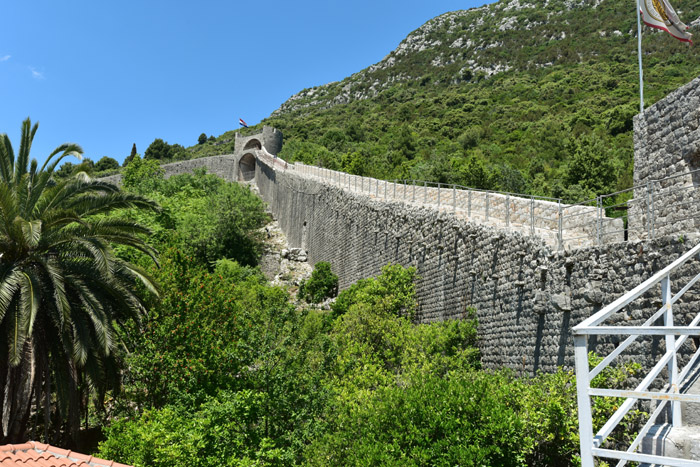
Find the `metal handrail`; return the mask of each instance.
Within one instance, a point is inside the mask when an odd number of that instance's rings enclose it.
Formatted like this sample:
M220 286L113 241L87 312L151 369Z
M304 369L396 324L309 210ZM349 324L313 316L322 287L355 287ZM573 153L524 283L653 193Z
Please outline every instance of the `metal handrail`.
M690 336L700 336L700 313L686 326L674 325L673 306L688 290L700 280L700 274L696 275L675 294L671 294L671 275L693 258L700 258L700 243L665 268L573 328L579 419L581 457L582 467L594 467L594 457L620 459L618 466L623 466L629 461L642 462L672 466L700 466L700 462L639 453L635 452L667 403L671 402L671 415L673 427L682 425L680 402L700 402L700 395L681 394L679 390L683 385L700 355L700 349L695 352L681 372L678 367L678 352ZM665 335L666 350L662 357L633 390L615 390L590 387L592 379L608 366L641 336L654 336ZM600 448L605 440L639 399L659 400L659 404L635 439L626 451ZM661 307L640 326L603 325L608 319L646 293L654 288L661 284ZM629 335L591 371L588 362L588 336L601 335ZM594 437L592 422L591 396L627 398ZM668 384L660 391L647 390L665 367L668 371ZM664 326L653 326L660 317L664 317Z
M563 245L562 234L563 227L562 214L565 206L560 198L512 193L478 189L452 184L414 180L383 180L336 171L326 168L295 162L293 166L295 171L306 176L310 176L350 191L375 198L435 206L442 211L450 211L458 217L469 219L478 218L479 222L503 224L505 229L520 231L524 234L541 236L546 230L551 233L543 238L560 249ZM589 217L597 216L595 208L587 207ZM494 214L494 210L501 211L498 215Z
M540 237L552 247L560 250L613 243L634 239L653 239L660 235L675 233L673 223L694 219L700 223L700 212L687 214L683 208L685 202L676 198L684 191L695 190L695 186L668 186L671 180L700 173L700 169L695 171L656 180L651 180L643 184L573 204L565 204L561 198L556 198L473 188L455 184L448 184L418 180L381 180L296 162L291 167L303 175L315 177L323 181L350 191L375 198L433 206L442 211L451 210L455 216L491 225L502 225L505 230L515 230L527 235ZM627 194L634 196L628 200L606 205L614 197ZM607 216L610 210L618 212L619 216ZM667 214L663 213L667 206L675 207ZM635 216L630 218L633 209Z

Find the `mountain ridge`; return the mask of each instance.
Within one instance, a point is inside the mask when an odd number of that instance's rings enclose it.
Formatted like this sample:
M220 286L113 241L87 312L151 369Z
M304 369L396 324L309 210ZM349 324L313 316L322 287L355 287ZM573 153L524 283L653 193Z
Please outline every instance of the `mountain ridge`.
M502 49L505 43L497 37L488 42L482 38L474 37L474 33L488 31L498 34L517 29L536 32L544 26L552 24L551 19L572 10L587 7L595 10L605 0L562 0L546 0L540 8L536 2L521 2L517 0L510 0L488 4L467 10L447 12L428 21L405 37L397 47L378 62L341 80L305 89L292 96L271 114L272 118L304 108L319 105L324 108L374 97L381 91L397 81L406 81L421 77L402 72L392 74L390 70L400 59L442 46L445 42L438 35L444 32L449 38L450 56L442 53L432 58L430 65L434 67L448 67L457 63L460 67L449 84L467 82L475 75L481 73L486 77L512 70L516 67L508 61L508 57L502 57L495 62L478 53L490 49ZM384 80L376 79L365 92L358 90L363 81L371 79L379 71L389 71L389 78ZM515 13L529 10L536 13L542 9L546 10L546 16L540 20L526 15L522 25ZM567 39L567 32L563 27L559 34L542 34L549 42ZM597 32L602 37L624 35L619 29ZM553 66L553 61L534 61L531 65L537 67ZM551 8L558 4L565 9L558 11ZM625 34L634 35L637 29L631 29ZM328 96L332 97L329 102L322 99ZM468 58L464 56L466 50L469 54ZM630 17L634 16L631 8ZM698 22L699 18L690 25Z

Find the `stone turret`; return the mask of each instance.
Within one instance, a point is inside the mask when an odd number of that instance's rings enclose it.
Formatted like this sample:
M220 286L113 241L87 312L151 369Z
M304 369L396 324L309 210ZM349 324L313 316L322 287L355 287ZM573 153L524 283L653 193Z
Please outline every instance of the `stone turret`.
M259 133L247 136L240 136L236 132L234 155L238 157L242 156L244 151L248 149L260 149L263 147L271 154L275 155L279 153L282 147L283 141L283 135L278 129L264 125L262 133Z

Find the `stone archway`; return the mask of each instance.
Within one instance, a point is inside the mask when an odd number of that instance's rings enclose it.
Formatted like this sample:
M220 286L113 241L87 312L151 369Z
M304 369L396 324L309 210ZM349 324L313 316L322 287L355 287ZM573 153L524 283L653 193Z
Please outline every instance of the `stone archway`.
M262 149L262 145L259 140L255 139L250 139L244 147L243 150L250 149L258 149L258 150Z
M238 179L240 181L249 181L254 180L255 176L256 160L255 156L251 153L245 153L241 158L239 162Z

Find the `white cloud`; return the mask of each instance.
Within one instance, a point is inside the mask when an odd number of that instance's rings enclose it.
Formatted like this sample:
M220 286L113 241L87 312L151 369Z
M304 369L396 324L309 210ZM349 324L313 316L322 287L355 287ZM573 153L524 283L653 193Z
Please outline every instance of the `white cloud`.
M9 60L11 57L11 55L3 55L5 56L0 56L0 62L3 62Z
M32 77L36 79L41 80L45 79L45 77L43 73L38 71L34 68L33 67L29 67L30 70L32 74Z

